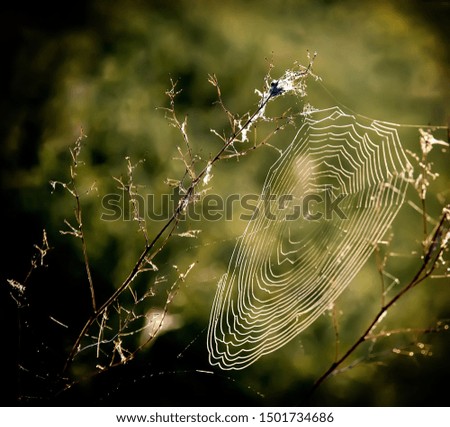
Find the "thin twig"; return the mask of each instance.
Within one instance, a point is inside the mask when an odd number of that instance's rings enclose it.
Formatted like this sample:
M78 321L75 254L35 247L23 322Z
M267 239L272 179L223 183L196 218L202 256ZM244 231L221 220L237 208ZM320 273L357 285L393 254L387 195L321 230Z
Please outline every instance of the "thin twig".
M67 183L55 181L50 182L54 189L58 185L60 185L74 197L76 203L75 210L75 218L77 223L77 227L73 227L66 219L64 223L69 226L70 231L61 231L61 234L71 234L78 238L80 238L82 245L83 260L88 280L92 307L94 314L97 310L97 307L93 281L91 273L86 240L83 226L82 215L82 208L80 200L80 195L76 183L77 169L80 163L79 156L82 148L81 144L85 135L81 129L80 135L75 142L74 146L69 150L72 157L72 163L70 169L71 182Z
M97 310L96 305L96 300L93 281L91 273L86 242L83 229L82 220L82 213L80 201L78 193L74 183L73 188L76 195L76 201L77 205L76 212L76 218L79 225L79 229L80 237L82 244L82 250L85 268L89 284L91 299L92 307L95 314L96 310Z
M322 374L314 384L310 392L310 397L321 384L357 349L360 345L371 337L371 333L374 328L392 306L409 291L424 280L429 277L436 267L436 263L439 258L445 249L445 245L440 245L437 250L435 243L441 242L441 237L445 231L446 226L445 223L449 221L449 210L450 206L445 208L431 240L432 244L430 244L425 255L421 266L411 281L401 290L386 304L380 310L367 328L343 356L331 364L324 374Z

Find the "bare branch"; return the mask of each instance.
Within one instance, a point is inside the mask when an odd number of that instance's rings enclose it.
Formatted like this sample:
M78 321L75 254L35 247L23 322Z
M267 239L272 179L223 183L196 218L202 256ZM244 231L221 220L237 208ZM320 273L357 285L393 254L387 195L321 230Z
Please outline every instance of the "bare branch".
M355 350L364 342L371 339L374 328L385 315L390 308L407 293L413 288L430 276L436 267L436 263L443 252L447 247L450 223L450 206L447 206L443 211L441 218L432 236L429 240L432 244L428 246L427 251L423 259L423 263L410 282L397 293L387 304L382 307L373 320L366 329L349 349L339 359L332 363L325 373L319 377L312 387L311 394L330 376L335 372L338 367L342 365Z

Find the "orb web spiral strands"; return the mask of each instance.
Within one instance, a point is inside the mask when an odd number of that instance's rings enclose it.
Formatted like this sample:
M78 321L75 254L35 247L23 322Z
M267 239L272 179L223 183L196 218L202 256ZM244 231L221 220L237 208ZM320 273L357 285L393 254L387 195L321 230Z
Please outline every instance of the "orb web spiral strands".
M409 175L412 169L401 146L396 129L375 121L364 125L357 122L354 116L343 113L338 107L308 113L293 141L270 169L252 219L237 243L231 258L228 269L219 282L211 311L208 333L208 347L210 363L224 369L244 369L262 356L280 348L313 323L343 291L362 267L394 219L404 200Z

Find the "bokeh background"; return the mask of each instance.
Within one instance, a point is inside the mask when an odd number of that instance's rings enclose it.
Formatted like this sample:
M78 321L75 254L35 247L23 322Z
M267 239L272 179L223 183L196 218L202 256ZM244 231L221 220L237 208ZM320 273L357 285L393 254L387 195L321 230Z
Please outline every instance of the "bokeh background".
M80 189L98 188L82 196L84 225L94 281L99 299L104 300L126 278L143 246L136 222L121 220L110 222L101 220L103 195L118 192L115 177L126 176L126 155L134 161L145 160L134 172L142 194L170 194L166 178L180 179L185 169L175 158L182 139L158 107L167 107L170 78L178 81L177 112L188 117L190 140L200 168L222 145L209 129L227 130L227 119L215 103L216 91L207 81L209 74L217 74L226 106L240 115L255 109L258 99L253 90L261 89L271 61L275 66L271 76L278 77L296 61L307 65L307 51L319 53L313 66L322 83L310 81L307 100L287 98L271 111L274 115L287 106L300 110L306 101L319 109L339 105L365 116L400 124L447 125L449 110L449 2L443 1L236 1L89 1L65 3L47 8L40 3L17 2L3 7L1 31L3 61L1 171L4 206L1 302L3 335L2 353L11 369L11 403L47 405L65 404L138 406L315 405L449 405L450 397L444 389L450 379L448 334L394 334L358 351L350 361L356 365L331 378L306 402L305 392L333 361L335 351L333 322L330 312L284 347L242 371L221 371L208 365L205 332L217 282L226 269L236 240L246 226L235 211L234 220L182 224L185 229L202 229L197 238L174 238L156 260L163 283L149 273L138 286L153 286L158 294L148 303L159 307L176 275L175 264L181 271L193 262L197 263L169 306L167 324L157 339L128 365L94 377L88 375L96 365L95 352L82 357L69 374L78 382L65 392L63 379L57 378L72 343L89 314L89 295L79 241L59 232L73 215L74 201L62 190L52 192L49 180L69 180L70 148L82 130L86 133L78 176ZM380 305L380 281L374 256L336 303L342 352L365 330ZM435 278L398 302L379 329L426 328L450 318L449 278ZM213 169L212 192L221 195L259 193L269 167L278 154L271 147L262 147L246 157L221 162ZM419 269L423 218L407 203L392 226L392 244L386 270L403 285ZM7 278L25 279L34 245L41 241L44 227L53 250L46 259L47 267L35 273L29 284L26 309L18 311L6 285ZM441 147L430 154L433 170L441 175L430 184L427 202L430 216L435 219L449 199L449 153ZM404 147L419 154L418 129L398 127ZM270 141L281 150L291 142L296 128L290 126ZM147 221L149 236L155 235L162 222ZM413 187L407 200L420 205ZM447 130L439 129L434 136L447 140ZM59 326L50 316L69 327Z

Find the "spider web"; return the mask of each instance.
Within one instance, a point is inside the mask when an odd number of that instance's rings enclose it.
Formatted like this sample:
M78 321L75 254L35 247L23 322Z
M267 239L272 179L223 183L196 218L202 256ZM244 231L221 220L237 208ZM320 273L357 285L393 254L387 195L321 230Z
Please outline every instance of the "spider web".
M220 279L211 310L207 340L210 363L226 370L246 368L262 356L280 348L307 328L324 312L343 291L366 262L393 221L403 202L412 167L405 156L396 129L391 125L376 121L358 122L353 115L345 114L338 106L309 113L291 144L269 170L255 212L244 233L238 240L229 263L228 271Z

